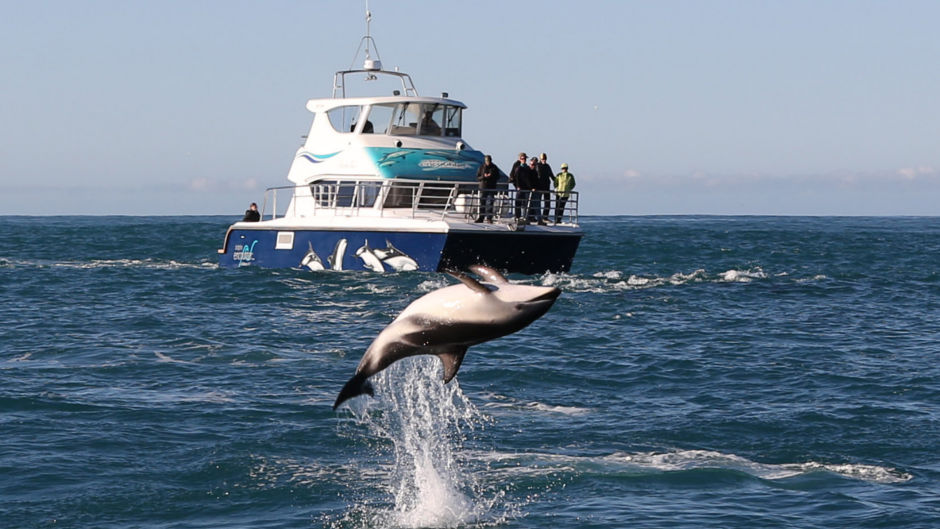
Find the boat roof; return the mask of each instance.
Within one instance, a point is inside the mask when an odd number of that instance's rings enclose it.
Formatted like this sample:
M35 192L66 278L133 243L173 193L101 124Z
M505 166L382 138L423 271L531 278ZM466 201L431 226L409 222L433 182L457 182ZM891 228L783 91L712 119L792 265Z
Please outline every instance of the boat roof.
M365 96L361 97L331 98L317 98L308 100L306 108L312 112L320 111L342 106L356 106L389 104L412 103L441 104L461 108L468 108L463 102L447 98L439 97L411 96Z

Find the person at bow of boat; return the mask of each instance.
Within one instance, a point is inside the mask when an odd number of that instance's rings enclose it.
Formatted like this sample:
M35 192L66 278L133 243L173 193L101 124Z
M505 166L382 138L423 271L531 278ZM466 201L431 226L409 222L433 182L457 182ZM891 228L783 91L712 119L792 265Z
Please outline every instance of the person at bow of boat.
M567 163L562 163L560 167L562 171L553 178L556 196L555 224L560 224L565 210L565 206L575 185L575 178L573 174L568 172L569 167Z
M494 214L494 200L498 181L500 174L500 170L492 161L491 155L485 155L484 162L478 170L477 179L479 183L480 195L480 210L475 222L484 222L492 223Z
M257 204L253 202L245 213L244 217L242 220L246 222L259 222L261 219L260 213L258 210Z

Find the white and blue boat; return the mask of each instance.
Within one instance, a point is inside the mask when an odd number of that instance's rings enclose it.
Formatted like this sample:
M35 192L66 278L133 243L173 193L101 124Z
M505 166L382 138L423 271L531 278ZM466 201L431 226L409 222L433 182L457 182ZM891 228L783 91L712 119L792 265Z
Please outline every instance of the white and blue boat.
M304 144L297 150L288 174L291 185L267 189L259 222L238 221L229 227L220 253L220 265L227 267L302 268L311 270L438 271L464 268L480 262L507 272L529 274L569 270L583 234L578 222L578 195L572 191L560 222L541 225L514 219L515 194L502 175L496 197L493 223L478 222L480 199L476 176L485 156L462 139L463 103L443 94L439 97L420 96L408 73L383 70L374 41L367 30L353 63L365 52L364 67L335 73L331 98L309 100L305 107L315 115ZM373 83L382 79L395 85L388 96L355 97L346 94L355 82ZM551 193L551 216L554 221L555 195Z

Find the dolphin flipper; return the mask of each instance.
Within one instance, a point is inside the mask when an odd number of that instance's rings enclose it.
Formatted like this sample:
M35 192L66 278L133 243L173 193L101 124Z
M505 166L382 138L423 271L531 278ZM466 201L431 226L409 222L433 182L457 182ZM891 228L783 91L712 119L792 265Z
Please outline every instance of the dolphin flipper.
M486 294L490 293L489 289L488 289L476 280L458 271L448 271L447 273L456 279L457 279L472 290L479 293Z
M505 284L509 283L507 279L496 270L487 266L479 264L475 264L468 267L470 271L490 282L496 284Z
M453 345L446 348L436 348L434 352L441 360L444 368L443 381L445 384L451 381L456 375L467 351L468 347L461 345Z
M356 373L344 386L338 396L333 406L333 410L336 410L344 401L362 394L367 394L374 397L374 390L372 386L368 381L366 376L361 373Z

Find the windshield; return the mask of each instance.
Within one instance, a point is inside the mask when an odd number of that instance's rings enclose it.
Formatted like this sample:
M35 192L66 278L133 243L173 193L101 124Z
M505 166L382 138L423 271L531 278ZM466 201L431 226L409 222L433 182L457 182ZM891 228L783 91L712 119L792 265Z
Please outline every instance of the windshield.
M395 107L392 117L392 121L388 134L404 136L442 136L459 137L461 132L461 108L439 103L401 103Z

